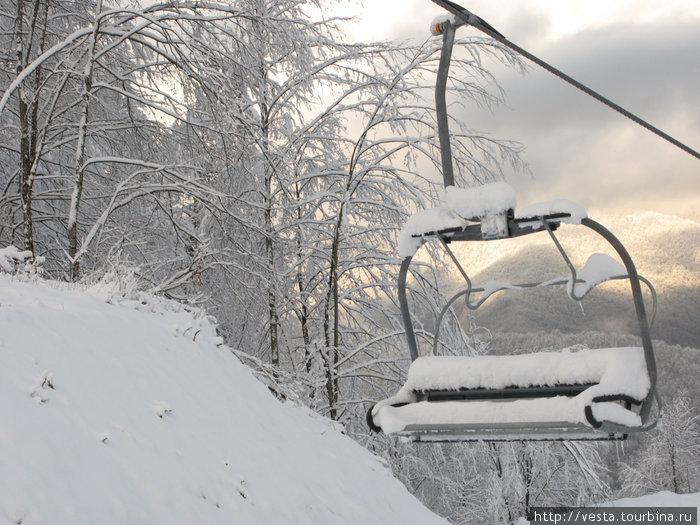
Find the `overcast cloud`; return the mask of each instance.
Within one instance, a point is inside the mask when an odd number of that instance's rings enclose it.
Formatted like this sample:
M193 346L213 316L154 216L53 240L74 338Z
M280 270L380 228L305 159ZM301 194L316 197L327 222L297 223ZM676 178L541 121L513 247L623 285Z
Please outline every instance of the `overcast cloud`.
M462 115L469 126L500 138L517 140L527 146L525 155L535 179L512 173L508 178L518 191L520 204L554 198L568 198L582 203L591 211L622 213L641 209L679 215L700 222L700 161L680 150L534 65L526 76L493 65L501 86L505 89L508 107L490 112L473 107ZM474 0L468 7L491 23L513 41L696 150L700 150L700 2L669 1L659 2L620 0L609 13L600 2L565 2L566 8L544 0L527 2ZM430 20L442 11L427 0L400 2L385 0L384 9L394 7L396 16L375 27L377 37L425 38ZM463 34L479 34L474 28L462 28Z

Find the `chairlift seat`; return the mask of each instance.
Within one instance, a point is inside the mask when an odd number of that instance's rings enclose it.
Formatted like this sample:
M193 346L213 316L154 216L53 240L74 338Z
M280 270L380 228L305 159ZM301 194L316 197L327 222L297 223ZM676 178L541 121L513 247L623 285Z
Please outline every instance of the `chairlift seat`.
M529 206L516 215L509 209L506 214L505 239L547 231L570 270L570 276L540 282L511 284L489 281L482 286L474 286L448 245L458 241L488 241L493 238L483 227L484 222L469 219L461 226L452 225L454 209L435 209L420 213L401 231L398 250L404 258L399 274L399 299L412 363L405 384L397 394L376 404L367 414L368 425L373 430L405 437L414 441L529 440L598 440L625 439L629 433L645 431L657 424L650 416L653 399L661 406L655 387L657 372L640 283L648 284L656 312L656 295L650 283L638 274L628 253L612 233L585 215L585 211L569 201L550 201ZM600 283L623 278L630 283L643 346L589 350L546 352L500 356L438 356L436 351L442 319L458 299L465 299L466 307L475 310L496 292L564 285L571 300L580 301ZM436 320L432 355L420 357L406 294L406 280L413 255L426 240L440 239L468 286L451 297ZM604 253L593 253L579 270L574 266L553 232L561 222L586 226L606 239L619 255L619 261Z
M410 367L406 383L395 396L379 403L368 414L368 421L375 429L420 441L447 441L517 439L520 434L530 439L623 439L625 432L601 432L601 426L611 424L631 428L642 426L641 418L634 410L647 396L651 385L642 347L626 347L590 350L547 352L500 356L430 356L417 358Z

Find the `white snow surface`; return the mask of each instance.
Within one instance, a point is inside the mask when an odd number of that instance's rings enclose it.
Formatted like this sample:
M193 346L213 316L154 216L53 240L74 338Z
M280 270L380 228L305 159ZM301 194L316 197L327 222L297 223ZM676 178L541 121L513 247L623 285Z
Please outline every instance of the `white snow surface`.
M86 289L51 282L21 282L0 273L0 523L47 524L233 524L447 524L416 501L380 461L325 420L306 409L280 403L222 343L209 320L178 305L146 295L131 301L102 289Z
M595 419L609 421L630 426L640 426L641 421L638 415L613 402L592 402L594 397L609 395L626 395L638 400L646 398L650 385L642 348L627 347L589 350L549 352L503 356L426 356L418 358L411 364L406 382L396 395L377 404L373 410L373 421L387 433L399 432L414 424L439 425L454 424L540 422L564 422L587 425L584 408L591 405ZM413 391L473 389L478 388L499 389L511 386L523 387L545 385L590 384L594 385L574 397L568 398L564 396L503 402L499 401L445 401L438 403L417 402ZM402 407L390 406L397 403L411 403Z
M402 407L385 406L373 417L375 424L379 425L386 434L400 432L413 425L428 425L445 426L457 424L466 425L495 425L517 423L529 424L538 423L551 423L555 422L588 426L584 413L585 403L581 397L568 398L562 395L550 398L534 399L521 399L507 402L487 401L478 401L462 402L458 401L424 402L411 403ZM631 426L639 426L641 422L640 417L615 403L597 403L593 405L594 417L599 420L610 420Z
M514 209L516 204L516 193L512 186L504 182L495 182L479 186L468 188L461 188L454 186L448 186L445 190L445 200L447 207L462 217L469 219L474 219L483 217L490 213L496 213Z
M678 494L668 491L631 498L625 498L614 501L601 504L600 507L695 507L700 509L700 492L685 494Z
M437 207L420 211L414 214L409 218L400 232L398 243L398 249L399 255L403 258L413 255L423 242L423 238L414 236L421 236L425 234L449 228L464 227L465 221L446 208L442 207Z
M577 282L573 288L573 292L576 297L582 297L596 286L614 277L627 276L627 271L623 264L604 253L594 253L589 257L581 270L577 271L577 279L584 282ZM571 291L571 281L569 281L569 291Z
M524 387L542 385L597 383L610 389L605 393L625 393L637 399L643 399L648 391L649 382L644 359L643 349L638 347L571 350L499 356L426 356L416 359L411 365L405 387L411 390L424 390L470 388L485 388L496 389L511 386Z

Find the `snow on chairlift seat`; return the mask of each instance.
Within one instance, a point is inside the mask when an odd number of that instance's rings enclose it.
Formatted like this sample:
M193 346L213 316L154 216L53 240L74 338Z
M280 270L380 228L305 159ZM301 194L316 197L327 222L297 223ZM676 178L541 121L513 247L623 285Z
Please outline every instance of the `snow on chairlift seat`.
M372 418L375 425L386 433L409 436L419 440L490 439L495 435L523 432L539 434L539 439L552 439L568 433L570 438L595 439L602 438L585 415L588 406L595 421L611 422L628 427L641 426L641 419L630 408L631 403L641 403L648 393L650 385L642 348L626 347L605 349L551 352L502 356L430 356L417 358L411 365L406 383L396 395L377 404L372 411Z
M445 199L446 207L437 207L423 210L416 213L410 217L400 232L398 246L399 256L404 257L413 255L421 245L424 237L429 237L446 230L463 228L467 225L469 220L481 220L491 214L502 214L509 210L514 209L516 202L515 190L505 182L497 182L472 188L464 188L449 186L445 189Z
M516 202L515 190L508 184L501 181L472 188L464 188L449 186L445 189L445 207L436 207L422 210L410 216L399 234L398 243L398 253L403 258L414 255L424 240L442 233L466 228L470 221L482 222L482 230L495 227L490 221L499 219L506 223L508 210L515 210ZM557 216L557 221L572 224L581 224L581 220L587 217L586 211L580 204L564 199L560 199L529 205L521 210L514 218L521 228L537 229L542 226L538 217ZM502 234L491 237L484 234L484 239L507 237L507 231Z

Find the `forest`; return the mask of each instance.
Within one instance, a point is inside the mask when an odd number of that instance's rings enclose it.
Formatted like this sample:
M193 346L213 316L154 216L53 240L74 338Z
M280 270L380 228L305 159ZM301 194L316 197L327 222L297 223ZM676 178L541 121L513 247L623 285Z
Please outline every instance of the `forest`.
M0 8L0 243L34 253L34 266L46 278L89 284L106 279L201 308L217 319L219 335L279 398L294 400L344 425L346 433L389 461L396 476L431 509L457 523L512 522L535 505L584 505L615 495L628 496L663 490L694 492L700 490L700 439L697 397L682 382L667 391L663 426L626 444L526 443L415 446L369 432L364 423L368 406L398 389L408 365L395 289L400 259L395 250L398 231L411 213L435 203L441 185L434 176L441 162L432 96L441 42L433 37L420 42L348 42L344 30L353 21L333 16L333 2L306 0L175 0L150 4L135 0L5 0ZM452 147L459 186L503 180L505 167L526 170L519 143L489 137L453 119ZM504 96L482 59L486 56L518 69L524 67L512 53L487 38L467 37L453 59L449 98L457 104L496 105ZM411 277L411 295L420 312L434 312L447 291L437 279L438 269L420 264ZM492 342L477 326L460 326L455 318L443 332L444 346L456 353L487 353ZM695 350L677 348L668 367L687 371L697 359ZM549 334L534 334L535 344L551 345ZM623 336L598 333L608 346ZM419 337L429 336L430 320L419 327ZM515 337L520 349L531 343Z

